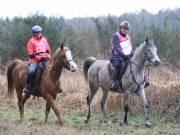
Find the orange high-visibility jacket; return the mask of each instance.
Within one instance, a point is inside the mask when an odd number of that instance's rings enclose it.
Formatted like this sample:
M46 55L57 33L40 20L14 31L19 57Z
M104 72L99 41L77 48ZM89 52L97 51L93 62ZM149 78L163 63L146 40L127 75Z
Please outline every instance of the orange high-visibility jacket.
M49 45L47 41L44 37L39 38L35 37L32 37L28 42L27 46L27 50L29 57L29 61L30 63L34 62L38 62L41 58L50 58L50 55L51 51L49 47Z

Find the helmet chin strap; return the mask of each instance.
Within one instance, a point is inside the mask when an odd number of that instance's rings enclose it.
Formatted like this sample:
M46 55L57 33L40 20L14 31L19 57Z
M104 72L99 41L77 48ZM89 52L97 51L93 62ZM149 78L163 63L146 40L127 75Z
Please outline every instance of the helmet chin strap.
M42 36L42 34L33 34L34 37L40 39Z
M120 29L120 33L124 38L126 35L126 33L123 33Z

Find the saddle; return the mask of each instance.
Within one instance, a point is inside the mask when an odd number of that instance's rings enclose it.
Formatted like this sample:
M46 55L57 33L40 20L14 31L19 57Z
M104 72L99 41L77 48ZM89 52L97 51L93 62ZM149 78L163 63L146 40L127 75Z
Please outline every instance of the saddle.
M46 62L42 61L40 62L39 62L36 70L35 79L35 83L36 85L40 83L42 76L43 73L46 66Z
M124 74L128 65L128 62L127 61L123 61L122 68L122 69L123 70L119 71L118 80L120 81L118 81L121 88L123 91L122 84L122 77ZM113 65L110 63L109 62L107 69L108 67L108 71L111 77Z
M38 63L36 71L33 77L30 82L32 82L30 84L30 88L33 93L37 93L38 91L37 90L41 81L42 75L46 66L45 67L45 63L46 62L42 61Z

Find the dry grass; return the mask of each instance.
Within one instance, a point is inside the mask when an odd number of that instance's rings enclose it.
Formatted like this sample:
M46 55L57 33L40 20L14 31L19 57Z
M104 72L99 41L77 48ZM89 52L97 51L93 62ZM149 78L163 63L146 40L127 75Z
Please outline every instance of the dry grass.
M153 116L152 118L153 128L149 130L143 128L143 120L142 116L143 109L139 102L138 96L133 95L131 99L130 110L131 118L130 116L131 125L126 127L121 126L117 123L123 119L121 114L123 113L122 104L123 94L118 94L110 93L108 100L108 112L114 112L109 114L113 123L105 125L99 124L98 120L100 115L100 102L101 90L99 90L93 101L92 106L92 112L98 112L92 118L89 124L85 126L84 122L83 122L86 116L86 97L88 93L88 88L83 76L82 72L71 73L71 72L64 70L61 78L63 93L59 94L56 100L56 104L57 104L60 111L65 122L65 126L61 127L53 122L53 121L57 120L54 113L50 113L50 117L46 125L43 124L43 114L45 107L45 103L43 99L31 98L26 102L25 113L25 118L23 123L19 123L18 120L19 114L17 104L17 100L15 96L11 102L7 97L7 84L4 74L0 75L0 110L0 115L2 115L0 119L0 134L5 134L9 135L14 134L25 134L29 135L30 134L47 135L51 134L74 135L74 134L83 135L85 134L90 135L130 134L165 134L178 134L180 133L177 122L172 121L168 122L164 120L164 115L160 116ZM158 114L171 114L175 118L179 118L180 114L180 71L177 70L173 72L172 68L166 67L162 67L157 69L150 69L150 86L146 90L146 95L151 104L151 108L152 112L158 112Z
M146 89L146 95L151 104L151 110L159 110L159 109L165 112L169 112L175 114L176 116L179 115L180 111L180 71L176 70L173 72L172 68L166 67L161 67L157 69L150 69L150 85L151 86ZM71 73L68 71L64 70L61 79L63 91L63 93L59 94L57 98L56 103L57 103L59 108L68 109L74 109L76 108L85 111L86 107L86 97L88 93L88 88L83 76L82 72ZM111 112L122 110L122 102L123 96L122 94L118 94L110 93L108 101L108 111ZM7 103L7 100L9 103L9 101L6 97L7 93L6 80L3 74L0 77L1 82L0 83L0 105ZM142 107L137 96L136 95L132 95L131 102L131 114L135 113L142 112ZM93 101L92 106L93 111L98 112L100 111L100 107L99 102L100 102L101 90L99 90ZM31 99L27 101L27 105L37 105L41 106L44 105L44 100L40 98L38 101L37 99L33 100ZM14 102L15 101L18 99L14 98ZM14 105L17 106L15 102Z

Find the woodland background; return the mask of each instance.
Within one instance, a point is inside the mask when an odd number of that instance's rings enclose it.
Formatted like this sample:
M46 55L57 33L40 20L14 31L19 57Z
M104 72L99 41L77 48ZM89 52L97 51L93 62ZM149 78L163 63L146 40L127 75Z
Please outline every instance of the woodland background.
M66 19L62 17L47 17L38 13L30 15L26 17L15 17L11 19L8 18L4 19L0 18L0 56L2 64L6 64L8 60L17 57L24 59L27 59L26 50L26 45L28 41L31 36L31 27L38 24L43 27L43 34L48 40L53 53L57 49L64 40L68 43L70 48L77 59L83 59L89 55L97 57L99 54L105 58L109 57L108 51L110 47L110 39L113 34L118 30L119 23L123 20L129 21L131 25L130 34L132 39L132 43L134 47L139 46L144 41L146 37L152 38L154 39L158 49L158 53L163 61L169 62L176 66L180 66L180 28L180 8L173 10L167 10L159 11L158 14L152 14L144 10L138 13L127 13L120 16L102 16L95 18L94 17L80 18Z

